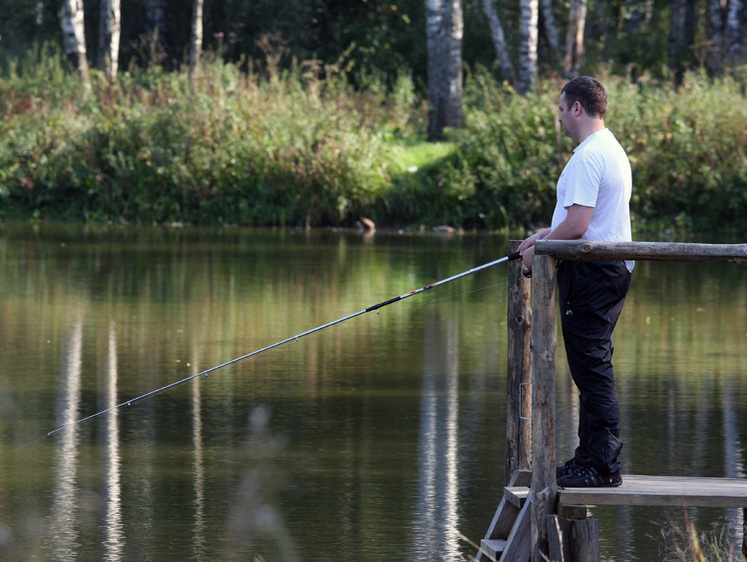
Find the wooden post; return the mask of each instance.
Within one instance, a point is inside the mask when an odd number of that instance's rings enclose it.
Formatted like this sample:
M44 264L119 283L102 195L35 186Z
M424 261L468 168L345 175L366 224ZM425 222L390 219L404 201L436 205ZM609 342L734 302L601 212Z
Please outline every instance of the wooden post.
M549 552L547 520L555 511L557 490L555 470L556 459L555 442L555 406L556 394L555 371L555 356L556 346L554 293L555 289L555 260L551 256L535 254L533 265L532 300L532 321L533 325L531 346L532 368L532 459L533 470L531 490L532 504L532 560L537 562L547 559Z
M521 260L512 260L508 266L508 305L507 314L508 336L507 377L507 437L505 479L507 487L518 470L531 470L531 374L530 351L531 330L530 281L523 276L523 265ZM516 252L520 241L509 241L509 253Z
M592 518L579 520L565 519L555 515L550 515L547 520L549 541L549 555L548 560L555 562L600 562L600 555L598 534L598 519Z

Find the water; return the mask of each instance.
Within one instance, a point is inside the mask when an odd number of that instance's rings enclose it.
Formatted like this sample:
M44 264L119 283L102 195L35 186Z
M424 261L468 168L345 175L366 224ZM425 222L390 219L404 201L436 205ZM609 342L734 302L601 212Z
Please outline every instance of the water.
M506 276L502 265L312 334L48 436L50 431L330 321L505 255L507 241L500 237L331 232L56 227L0 224L0 557L12 559L128 559L403 560L455 560L474 557L475 550L463 537L479 543L493 517L504 482L505 430ZM744 477L747 392L747 267L727 264L641 263L635 271L630 296L616 332L616 364L623 411L624 473ZM591 508L600 521L603 560L662 559L673 542L660 536L683 518L683 509L635 508ZM575 445L575 392L558 349L558 457L565 458ZM741 527L740 510L688 509L699 531L723 530L727 547Z

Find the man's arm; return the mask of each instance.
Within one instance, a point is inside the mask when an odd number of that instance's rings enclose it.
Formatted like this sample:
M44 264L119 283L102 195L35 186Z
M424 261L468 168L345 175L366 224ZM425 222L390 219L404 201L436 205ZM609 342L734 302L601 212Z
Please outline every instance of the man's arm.
M523 241L521 243L518 248L518 252L522 253L529 248L533 247L536 242L545 238L551 232L551 228L547 228L534 234Z
M594 209L595 208L591 207L574 204L567 208L567 214L565 219L553 230L547 229L528 238L520 244L519 249L522 255L522 260L527 269L531 270L534 253L534 245L537 240L573 240L580 239L588 228Z

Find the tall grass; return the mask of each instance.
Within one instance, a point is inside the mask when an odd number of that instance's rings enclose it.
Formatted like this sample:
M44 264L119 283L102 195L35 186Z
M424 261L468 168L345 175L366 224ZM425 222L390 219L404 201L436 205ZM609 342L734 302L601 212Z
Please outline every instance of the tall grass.
M736 536L731 536L731 530L726 526L705 531L698 531L690 520L687 509L685 509L682 523L675 522L671 516L667 515L667 523L660 526L661 536L664 541L662 556L663 562L741 562L745 559Z
M563 83L558 80L542 82L534 95L520 96L482 70L468 74L463 95L464 128L450 132L449 143L433 146L424 142L426 104L404 72L392 87L375 71L356 76L356 89L349 84L343 65L310 60L282 73L269 64L260 72L255 65L226 64L219 59L206 62L193 82L186 72L166 72L157 65L122 72L113 84L94 71L92 92L88 96L57 52L41 47L20 60L6 61L0 83L0 217L150 223L273 225L352 225L362 214L386 225L440 224L478 228L530 228L548 220L553 206L555 180L571 153L574 143L561 135L556 122L557 93ZM689 75L679 92L643 79L633 84L612 76L603 77L611 95L608 124L630 154L634 170L634 212L637 222L693 229L740 228L747 206L747 106L744 102L745 79L711 80L697 73Z

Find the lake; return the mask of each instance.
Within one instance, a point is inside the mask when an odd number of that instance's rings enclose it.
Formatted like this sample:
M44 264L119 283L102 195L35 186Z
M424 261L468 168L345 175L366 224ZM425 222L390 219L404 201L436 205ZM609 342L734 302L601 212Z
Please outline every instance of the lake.
M472 559L497 507L505 479L506 267L500 265L298 338L293 336L506 255L507 239L499 235L383 232L111 227L0 223L0 558L5 559L411 561ZM735 264L637 263L630 294L615 334L615 362L623 419L623 473L745 478L747 405L747 267ZM603 560L651 560L671 557L686 510L679 508L592 508L590 514L599 519ZM742 510L690 508L687 520L723 550L741 543ZM568 458L575 446L576 397L558 336L558 460ZM290 341L239 361L233 360L285 340Z

